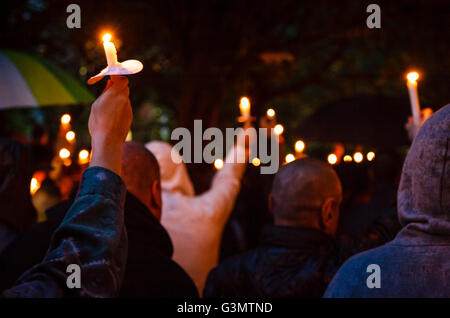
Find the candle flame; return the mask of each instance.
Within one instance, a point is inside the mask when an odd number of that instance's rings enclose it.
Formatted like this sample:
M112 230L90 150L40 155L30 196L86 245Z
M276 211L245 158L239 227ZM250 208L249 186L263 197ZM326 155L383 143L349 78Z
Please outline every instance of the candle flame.
M353 158L356 163L358 163L362 162L363 158L364 158L362 153L360 152L356 152L355 154L354 152Z
M110 33L105 33L102 37L103 41L106 42L110 42L112 37Z
M419 74L416 72L411 72L407 74L407 77L408 81L413 82L414 82L419 78Z
M286 155L285 160L286 163L289 163L295 160L295 156L292 154L290 153Z
M327 158L328 163L332 165L336 164L337 162L337 158L336 154L332 153L333 154L329 154Z
M267 112L267 117L271 119L275 116L275 110L273 109L268 109Z
M281 135L283 133L284 129L283 125L279 124L275 125L274 129L274 133L277 135Z
M305 148L305 144L302 140L298 140L295 144L295 150L298 152L302 152Z

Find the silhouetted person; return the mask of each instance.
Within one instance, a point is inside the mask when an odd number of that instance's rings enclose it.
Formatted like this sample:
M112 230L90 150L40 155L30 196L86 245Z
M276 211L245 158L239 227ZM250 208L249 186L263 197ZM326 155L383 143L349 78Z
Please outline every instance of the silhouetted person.
M393 241L381 247L354 256L343 265L332 281L325 295L327 297L450 297L449 271L450 267L450 169L449 165L450 153L450 105L447 105L428 119L419 130L408 153L403 168L398 194L398 210L400 223L403 227ZM376 270L366 273L369 264L377 264L381 273L378 280ZM367 281L371 283L369 288Z
M339 208L342 198L342 189L338 176L330 166L315 159L303 158L282 166L275 177L269 199L269 208L274 216L274 225L265 226L262 242L259 247L246 253L232 257L221 264L209 274L204 292L205 297L225 297L229 296L248 297L321 297L332 277L342 263L351 255L364 249L384 243L392 237L387 227L381 223L374 224L371 231L357 241L353 241L343 238L335 239L339 215Z

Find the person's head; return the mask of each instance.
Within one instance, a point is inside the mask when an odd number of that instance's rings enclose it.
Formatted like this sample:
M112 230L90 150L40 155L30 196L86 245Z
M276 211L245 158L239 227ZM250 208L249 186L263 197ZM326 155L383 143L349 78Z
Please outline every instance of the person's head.
M176 149L166 142L160 141L151 141L146 144L146 148L153 153L159 163L161 175L161 187L164 192L181 194L181 195L193 197L195 194L194 188L190 178L185 164L182 160L182 158Z
M318 229L329 235L335 235L337 228L339 216L339 206L342 200L342 187L339 178L333 169L327 164L318 160L310 158L302 158L294 161L281 167L275 176L269 200L269 209L273 212L275 224L289 226L306 227Z
M162 200L161 196L160 173L159 166L157 161L153 154L142 145L135 142L125 142L122 151L122 177L125 183L127 190L142 202L159 221L161 217Z

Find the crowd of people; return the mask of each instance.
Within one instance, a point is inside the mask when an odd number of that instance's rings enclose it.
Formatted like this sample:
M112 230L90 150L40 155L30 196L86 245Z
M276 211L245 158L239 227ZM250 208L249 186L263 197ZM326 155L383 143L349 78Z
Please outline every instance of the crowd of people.
M152 141L145 145L134 142L124 142L133 119L126 77L112 76L104 91L92 105L89 121L92 152L91 160L74 194L62 202L58 186L48 181L32 199L46 201L38 224L29 191L29 186L35 163L29 149L19 142L4 138L0 143L0 291L3 297L170 297L194 298L203 297L450 297L450 197L449 137L450 133L450 105L445 106L426 120L415 136L398 179L389 156L381 157L375 171L378 183L370 198L350 212L346 188L335 168L317 159L305 157L283 165L273 177L266 192L253 193L245 183L247 164L235 160L238 153L250 156L250 144L257 137L244 130L226 156L223 168L216 172L208 190L197 195L185 164L173 156L179 156L169 143ZM239 215L246 215L246 208L237 208L242 192L254 196L255 208L263 210L258 222L252 222L259 230L243 233ZM381 270L381 286L368 287L368 267L375 263ZM74 264L80 268L81 285L70 288L68 267ZM246 243L234 249L231 238L247 236ZM399 178L398 193L395 184Z

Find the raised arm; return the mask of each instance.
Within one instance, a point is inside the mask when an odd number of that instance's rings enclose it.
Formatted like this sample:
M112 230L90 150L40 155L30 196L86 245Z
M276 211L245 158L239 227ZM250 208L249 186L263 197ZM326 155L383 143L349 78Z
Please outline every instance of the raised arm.
M125 186L120 177L121 157L121 150L131 123L132 117L127 79L117 77L108 83L105 90L92 106L88 127L92 137L92 156L90 167L84 173L77 198L66 215L62 223L53 235L48 252L41 263L35 266L23 274L12 288L3 293L3 297L111 297L117 295L122 281L127 253L127 239L124 224L123 208L125 197ZM80 268L81 286L68 284L71 274L77 270L73 268Z

